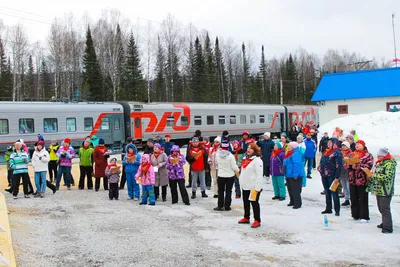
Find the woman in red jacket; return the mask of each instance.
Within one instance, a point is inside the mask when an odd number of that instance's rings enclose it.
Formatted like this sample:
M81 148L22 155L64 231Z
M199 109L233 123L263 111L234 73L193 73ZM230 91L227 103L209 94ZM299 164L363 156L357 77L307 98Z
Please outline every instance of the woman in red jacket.
M107 160L109 156L107 153L108 151L104 144L104 139L100 138L99 141L98 146L96 146L93 154L93 158L95 163L95 174L94 172L95 180L95 189L96 193L99 190L100 186L100 180L103 176L103 185L105 190L108 190L108 179L105 173L105 169L107 168L108 164Z

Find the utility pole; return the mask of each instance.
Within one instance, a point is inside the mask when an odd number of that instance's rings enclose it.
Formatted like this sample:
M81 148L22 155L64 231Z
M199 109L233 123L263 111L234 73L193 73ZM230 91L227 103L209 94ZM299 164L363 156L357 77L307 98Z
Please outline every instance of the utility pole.
M396 59L397 59L396 43L395 32L395 13L393 13L392 16L392 24L393 34L394 50L395 62L396 66L396 68L398 63Z
M280 103L282 106L283 102L283 81L281 76L280 78Z

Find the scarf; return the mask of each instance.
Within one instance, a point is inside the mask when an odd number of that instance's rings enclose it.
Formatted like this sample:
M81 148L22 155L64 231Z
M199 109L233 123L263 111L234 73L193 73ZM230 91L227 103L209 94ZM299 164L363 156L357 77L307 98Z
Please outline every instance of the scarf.
M117 167L117 164L115 163L111 163L113 164L110 164L106 167L109 167L107 168L111 170L112 167Z
M276 158L283 150L283 148L277 150L273 150L272 155L271 153L271 158Z
M66 149L65 146L63 146L63 150L66 151L70 150L69 149L69 145Z
M392 155L389 153L381 159L378 159L376 162L377 165L386 160L388 160L392 159Z
M245 169L253 160L254 159L250 158L247 157L243 159L241 165L242 169Z
M240 145L238 145L235 151L235 156L234 154L235 160L237 160L239 152L240 150L241 152L242 148Z
M127 153L128 157L132 157L135 156L135 153L128 153L128 155Z
M141 164L142 170L142 174L145 175L146 175L150 167L151 165L152 167L151 163L143 163Z
M353 157L356 157L360 159L365 156L365 154L368 152L365 150L357 150L353 152Z
M342 152L343 158L348 157L351 153L352 152L349 148L348 150L342 150Z
M158 153L154 152L153 154L155 157L157 159L161 153L159 151Z
M99 149L97 150L101 152L101 153L105 153L107 150L107 148L103 145L99 145L95 148Z
M216 153L216 151L219 147L219 145L215 144L214 144L210 153L210 155L214 153L215 151Z
M324 156L329 156L335 152L336 151L340 149L333 149L327 148L324 153Z
M294 153L294 151L292 150L290 151L288 151L285 156L285 160L286 159L293 155Z

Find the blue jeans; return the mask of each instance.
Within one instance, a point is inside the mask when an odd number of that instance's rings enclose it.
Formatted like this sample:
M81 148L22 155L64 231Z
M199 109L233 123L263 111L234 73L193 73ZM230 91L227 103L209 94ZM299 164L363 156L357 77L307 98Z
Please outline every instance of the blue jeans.
M340 203L338 193L336 189L336 192L333 192L329 189L331 185L335 179L333 177L329 177L323 176L322 178L322 182L325 190L326 204L326 210L332 210L332 197L333 199L335 212L339 213L340 211Z
M314 158L305 158L305 162L307 165L307 176L310 176L311 174L311 170L312 172Z
M240 185L239 178L235 176L234 181L235 188L235 192L236 196L242 197L241 196L241 190Z
M155 205L155 201L154 186L152 185L144 185L146 186L142 186L142 204L147 204L147 200L149 197L149 204L151 205Z
M56 187L59 188L61 179L63 173L65 173L65 176L64 181L67 187L69 188L71 185L71 166L59 166L57 174Z
M131 199L140 197L140 188L138 183L136 182L135 177L135 173L126 173L126 178L128 194L129 198Z
M45 171L41 171L43 172L35 172L35 177L34 175L35 181L35 185L38 193L44 193L46 188L46 176L47 172Z

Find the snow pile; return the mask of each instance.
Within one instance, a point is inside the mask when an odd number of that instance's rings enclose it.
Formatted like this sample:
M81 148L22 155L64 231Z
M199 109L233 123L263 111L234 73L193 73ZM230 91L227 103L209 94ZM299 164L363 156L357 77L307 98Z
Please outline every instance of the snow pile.
M376 157L377 151L383 147L387 147L393 156L400 160L400 144L399 140L400 122L400 112L390 112L381 111L373 113L356 115L351 115L333 120L319 127L319 139L321 138L324 132L328 132L329 136L331 137L336 127L340 127L343 131L345 136L350 133L351 130L355 130L359 137L361 139L365 141L369 151Z

